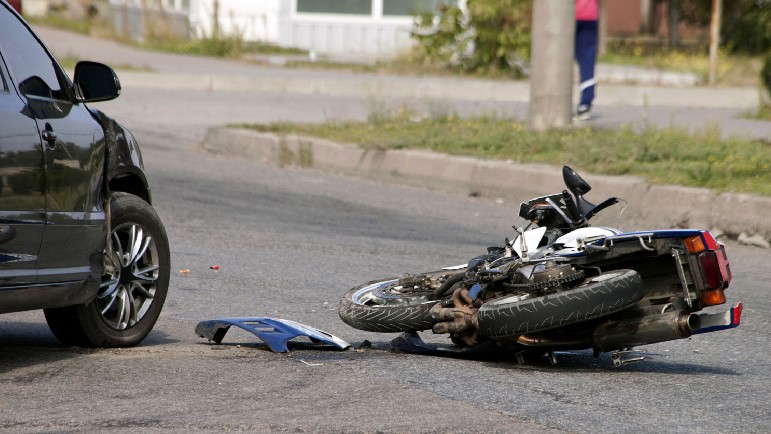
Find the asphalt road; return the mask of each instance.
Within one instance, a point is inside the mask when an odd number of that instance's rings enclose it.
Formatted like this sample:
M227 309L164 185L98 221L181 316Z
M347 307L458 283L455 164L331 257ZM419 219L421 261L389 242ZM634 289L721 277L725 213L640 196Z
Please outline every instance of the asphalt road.
M371 109L366 99L262 92L155 91L127 88L117 101L99 105L132 129L142 145L157 209L169 232L172 249L172 287L160 322L140 348L114 350L85 350L61 346L48 331L40 311L0 315L0 432L219 432L224 431L377 432L771 432L769 346L771 259L770 251L728 243L734 278L728 302L745 301L746 307L741 328L646 347L646 361L616 370L607 354L595 359L589 351L561 353L555 366L540 358L521 365L508 358L469 360L412 355L388 351L392 336L361 332L344 325L335 312L338 299L348 288L371 279L461 263L511 234L516 204L458 196L310 171L280 168L207 155L199 144L206 127L230 122L279 120L318 121L333 118L364 118ZM371 350L336 352L295 344L289 354L271 353L250 334L232 329L221 346L212 346L192 332L199 321L228 316L267 316L291 319L320 328L358 345L371 340ZM512 106L467 102L456 105L463 114L491 109L512 110Z
M171 235L173 278L163 317L141 348L114 350L82 350L60 346L48 331L39 312L5 315L0 318L0 429L10 432L88 432L145 430L167 432L220 431L623 432L767 432L771 427L769 395L769 251L731 244L727 247L736 276L728 297L747 304L742 328L646 347L648 360L616 370L606 354L595 360L589 352L562 353L556 366L537 358L522 366L509 359L465 360L391 353L388 342L393 336L354 331L337 319L336 302L347 288L370 279L460 263L507 236L515 206L309 171L278 168L213 157L172 131L160 132L139 124L133 129L143 143L157 208ZM326 330L359 346L367 338L374 346L363 352L318 351L300 344L288 354L272 354L250 334L232 329L222 346L211 346L192 332L198 320L245 315L289 318Z

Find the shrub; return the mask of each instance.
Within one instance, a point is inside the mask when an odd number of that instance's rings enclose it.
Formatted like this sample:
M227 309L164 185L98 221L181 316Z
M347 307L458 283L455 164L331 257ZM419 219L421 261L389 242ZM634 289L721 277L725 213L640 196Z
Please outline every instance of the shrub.
M419 14L416 19L413 35L418 44L418 50L426 63L436 63L468 72L486 72L498 70L513 71L522 76L526 69L525 64L530 55L532 1L528 0L468 0L466 14L456 6L440 5L435 14L431 12Z

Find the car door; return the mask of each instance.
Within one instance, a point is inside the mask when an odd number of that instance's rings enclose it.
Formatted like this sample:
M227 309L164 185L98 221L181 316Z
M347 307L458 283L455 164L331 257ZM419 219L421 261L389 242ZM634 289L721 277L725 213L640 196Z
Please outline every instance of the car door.
M105 240L105 216L100 198L105 146L103 131L84 104L75 102L70 81L37 37L15 13L3 13L0 19L0 33L3 39L0 43L18 94L26 103L26 113L34 118L42 147L44 171L45 225L37 263L37 283L49 283L99 278L102 270L102 252Z
M9 85L9 78L4 60L0 55L0 286L7 287L22 286L36 283L35 269L45 222L44 165L42 145L35 121L26 110L26 105L15 91Z

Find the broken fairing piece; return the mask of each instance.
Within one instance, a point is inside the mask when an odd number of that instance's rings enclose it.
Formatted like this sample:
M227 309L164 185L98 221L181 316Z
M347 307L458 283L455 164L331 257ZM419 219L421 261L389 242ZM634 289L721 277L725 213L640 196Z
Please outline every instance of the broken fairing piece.
M328 344L343 350L350 347L349 343L333 335L312 327L289 320L259 317L245 317L241 318L228 318L204 321L199 322L194 331L200 336L216 343L221 343L225 335L231 326L236 326L252 333L267 344L273 352L288 352L287 342L295 337L304 336L310 338L312 342Z

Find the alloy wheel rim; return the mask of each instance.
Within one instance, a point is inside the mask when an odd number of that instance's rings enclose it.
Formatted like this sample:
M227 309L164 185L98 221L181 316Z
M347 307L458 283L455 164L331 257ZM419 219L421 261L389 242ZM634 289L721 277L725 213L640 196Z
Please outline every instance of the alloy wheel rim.
M145 316L152 304L156 292L160 266L156 246L151 236L140 225L133 223L125 223L114 228L111 234L112 252L104 254L105 272L96 299L96 306L104 322L115 330L125 330L131 328Z

